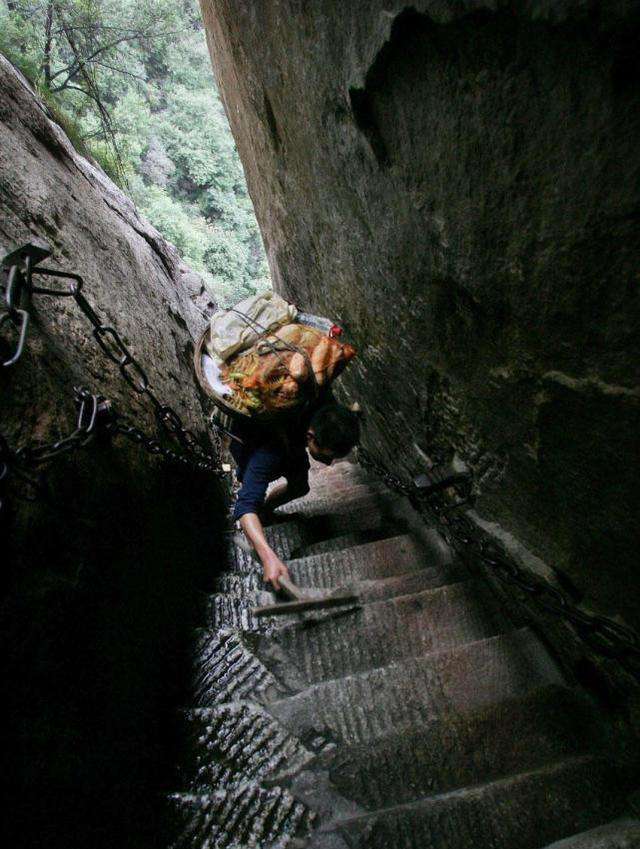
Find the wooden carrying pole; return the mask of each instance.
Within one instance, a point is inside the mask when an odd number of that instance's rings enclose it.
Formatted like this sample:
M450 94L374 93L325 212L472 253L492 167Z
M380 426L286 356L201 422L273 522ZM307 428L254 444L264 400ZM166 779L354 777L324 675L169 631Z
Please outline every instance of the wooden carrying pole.
M292 601L279 603L272 605L257 607L252 610L254 616L264 616L281 615L302 612L307 610L324 609L347 604L358 603L359 597L350 590L339 589L332 592L323 597L312 597L305 595L305 591L289 579L282 576L279 581L282 588L290 597Z

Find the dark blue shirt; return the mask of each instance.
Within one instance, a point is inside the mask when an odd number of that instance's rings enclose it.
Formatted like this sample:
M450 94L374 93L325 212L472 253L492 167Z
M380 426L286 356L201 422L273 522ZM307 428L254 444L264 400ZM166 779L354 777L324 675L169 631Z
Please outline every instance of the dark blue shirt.
M329 387L307 412L291 422L287 428L278 432L250 423L245 425L235 424L231 431L243 441L243 445L232 439L230 449L237 466L237 478L242 484L233 514L235 520L248 513L257 513L264 502L268 484L281 477L286 478L289 492L295 495L302 495L309 491L308 476L310 465L306 449L306 435L313 412L322 404L335 401Z

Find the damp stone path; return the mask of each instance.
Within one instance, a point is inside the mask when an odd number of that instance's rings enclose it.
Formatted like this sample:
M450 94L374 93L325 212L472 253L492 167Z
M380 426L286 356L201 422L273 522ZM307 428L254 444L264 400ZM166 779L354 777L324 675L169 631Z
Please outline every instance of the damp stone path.
M568 684L538 638L524 624L507 617L481 579L457 563L434 528L428 528L406 500L388 490L358 466L345 460L328 467L313 466L310 494L284 507L267 533L300 585L318 588L355 587L361 603L284 618L254 619L251 608L274 600L262 584L260 566L246 553L232 546L229 570L218 578L217 592L207 599L204 628L198 633L192 706L186 712L188 751L182 770L183 786L170 797L180 824L176 849L260 848L361 849L632 849L640 846L640 823L625 810L626 780L617 767L597 708L586 694Z

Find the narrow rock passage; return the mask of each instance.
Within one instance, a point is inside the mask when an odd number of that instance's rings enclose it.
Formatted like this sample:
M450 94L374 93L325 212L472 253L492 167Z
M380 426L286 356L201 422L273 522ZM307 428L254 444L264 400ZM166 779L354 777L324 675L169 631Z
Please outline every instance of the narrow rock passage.
M436 532L425 525L410 505L352 463L343 462L313 470L310 495L280 509L282 521L267 528L268 537L288 563L294 580L304 587L355 586L362 604L279 619L255 620L250 608L267 600L256 561L234 548L229 571L218 579L218 592L207 600L207 626L199 633L193 708L186 712L190 754L184 766L183 789L171 796L182 824L178 847L232 847L307 846L319 849L537 849L571 836L572 849L622 849L640 845L640 822L624 817L626 778L618 769L595 704L566 682L538 638L522 623L505 616L484 583L454 560Z

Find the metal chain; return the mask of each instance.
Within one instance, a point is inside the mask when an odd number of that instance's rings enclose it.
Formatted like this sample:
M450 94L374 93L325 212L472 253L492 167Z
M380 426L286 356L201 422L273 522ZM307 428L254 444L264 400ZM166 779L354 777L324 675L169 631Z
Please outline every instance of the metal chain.
M99 418L109 409L109 403L102 396L94 394L83 388L74 388L74 396L78 410L76 427L71 434L48 443L33 443L12 451L4 437L0 433L0 483L5 484L11 472L27 485L27 491L21 495L28 500L33 500L44 488L44 477L39 467L61 455L84 447L91 442L96 433ZM0 510L4 506L0 500Z
M119 419L109 431L115 434L122 435L134 443L139 445L152 455L159 455L167 460L187 466L222 477L228 475L227 471L217 467L214 463L206 459L195 460L186 454L181 454L168 447L163 445L156 439L149 436L135 426Z
M155 456L160 456L169 461L218 476L225 476L227 472L205 459L196 459L185 453L179 453L171 448L164 446L156 439L147 435L139 428L129 423L113 409L110 401L83 388L74 388L74 396L78 410L76 428L68 435L47 443L33 443L12 451L3 435L0 433L0 487L4 488L11 473L27 485L27 491L21 495L27 500L32 500L45 489L45 479L40 467L60 456L85 447L99 434L110 436L123 436ZM3 508L3 501L0 497L0 512Z
M13 460L21 466L35 466L49 461L60 455L85 446L90 442L94 435L99 411L107 403L102 396L91 394L86 388L75 388L74 394L78 410L76 429L69 435L49 443L36 443L25 446L16 450L13 455Z
M83 294L84 281L79 275L36 265L52 253L46 243L30 243L5 256L1 266L8 272L4 295L6 311L0 318L0 330L5 322L11 322L17 334L17 341L12 355L2 363L4 367L14 365L22 355L29 325L28 299L34 294L58 297L71 297L93 328L93 336L106 357L118 366L121 376L136 393L149 399L159 422L165 431L179 442L185 453L193 456L192 466L225 475L221 468L221 447L219 437L215 444L216 452L213 456L202 449L192 431L186 428L175 409L159 400L152 387L145 371L113 326L104 323ZM46 288L32 284L34 274L72 281L67 287ZM170 453L176 457L182 456L168 449L155 450L155 441L144 435L139 441L145 447L151 444L152 452L168 457ZM71 434L68 449L63 446L53 447L54 455L72 449L79 437ZM125 427L141 432L131 425Z
M409 498L414 506L421 511L428 507L441 523L441 532L447 543L464 558L481 561L499 581L516 588L527 595L539 608L560 618L572 625L581 639L600 655L617 660L632 675L640 681L640 635L633 629L606 617L588 613L580 609L568 594L519 564L500 543L489 537L469 518L463 514L452 515L443 492L426 498L414 483L404 481L390 472L364 448L357 447L358 460L381 479L392 489Z
M416 493L416 489L413 484L402 481L402 479L392 473L381 463L377 460L362 446L358 446L356 450L358 459L363 466L374 472L374 474L381 478L386 485L405 496L412 498Z

